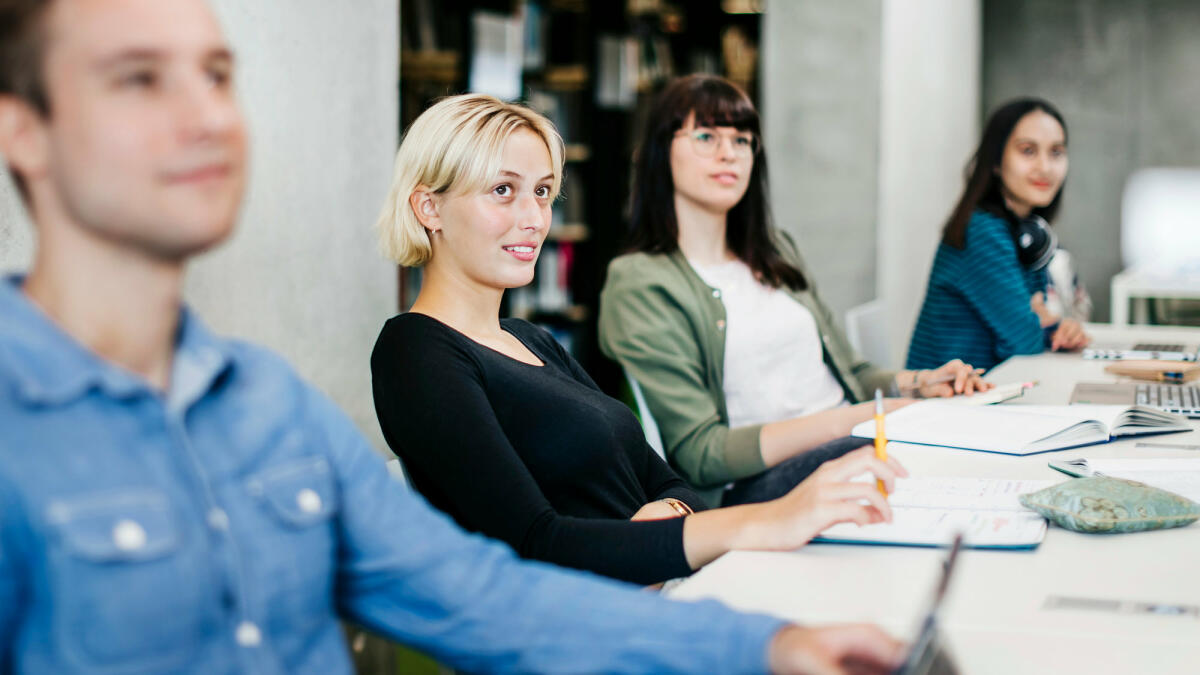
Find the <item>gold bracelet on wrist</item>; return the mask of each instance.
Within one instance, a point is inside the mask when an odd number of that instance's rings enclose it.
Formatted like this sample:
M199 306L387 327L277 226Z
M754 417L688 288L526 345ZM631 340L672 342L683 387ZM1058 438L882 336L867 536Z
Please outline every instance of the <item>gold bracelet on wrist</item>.
M660 500L668 505L681 516L685 516L693 514L694 512L692 508L684 502L678 499L669 497Z

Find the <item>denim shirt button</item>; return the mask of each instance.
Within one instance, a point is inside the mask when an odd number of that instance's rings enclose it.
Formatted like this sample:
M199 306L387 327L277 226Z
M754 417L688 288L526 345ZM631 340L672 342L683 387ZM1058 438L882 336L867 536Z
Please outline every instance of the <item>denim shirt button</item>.
M260 645L262 640L262 636L261 631L257 625L249 621L242 621L236 629L235 638L238 644L243 647L256 647Z
M209 511L207 518L208 525L214 530L219 531L227 531L230 523L227 513L222 508L214 508Z
M122 519L114 526L112 534L114 543L119 550L127 552L137 551L146 545L147 537L145 529L135 521L127 519Z
M322 501L317 492L310 488L304 488L297 493L296 498L297 505L305 514L314 514L319 512L322 507Z

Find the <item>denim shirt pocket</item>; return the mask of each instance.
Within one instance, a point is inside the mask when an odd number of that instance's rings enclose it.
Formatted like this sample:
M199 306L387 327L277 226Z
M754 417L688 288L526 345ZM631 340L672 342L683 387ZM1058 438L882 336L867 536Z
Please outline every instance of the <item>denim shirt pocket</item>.
M258 561L255 572L259 588L266 596L262 601L302 633L333 612L329 602L334 594L332 583L336 570L338 540L333 520L338 508L338 492L332 467L323 456L302 456L289 459L252 475L244 484L247 494L259 504L262 529L252 542L247 542L247 553Z
M215 611L205 601L206 573L193 557L182 557L183 534L169 498L159 490L146 488L112 491L51 501L46 511L47 522L53 535L49 553L57 638L63 654L87 670L156 671L182 666L198 644L199 637L216 624Z
M332 472L327 460L322 457L308 457L268 469L250 478L246 484L247 492L265 503L268 510L285 525L292 528L304 528L328 520L336 510L337 498Z

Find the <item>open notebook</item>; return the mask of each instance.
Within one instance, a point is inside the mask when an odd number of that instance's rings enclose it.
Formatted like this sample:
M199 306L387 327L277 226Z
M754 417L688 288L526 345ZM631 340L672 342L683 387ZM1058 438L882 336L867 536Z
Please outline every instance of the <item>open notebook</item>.
M1079 459L1050 461L1050 467L1072 476L1084 476L1101 475L1132 480L1168 491L1200 503L1200 458L1103 458L1099 459Z
M915 403L888 414L885 418L885 433L889 441L948 447L1016 455L1025 455L1105 442L1118 437L1192 430L1185 417L1145 407L1074 404L1067 406L1026 405L966 406L934 400ZM852 436L874 439L875 422L869 421L854 426Z
M895 490L888 496L893 512L893 522L861 526L851 523L833 525L815 538L814 542L922 546L947 546L958 532L964 533L964 546L976 548L1030 549L1036 547L1043 540L1047 525L1043 517L1019 504L1018 496L1050 485L1054 481L962 478L952 477L898 478Z

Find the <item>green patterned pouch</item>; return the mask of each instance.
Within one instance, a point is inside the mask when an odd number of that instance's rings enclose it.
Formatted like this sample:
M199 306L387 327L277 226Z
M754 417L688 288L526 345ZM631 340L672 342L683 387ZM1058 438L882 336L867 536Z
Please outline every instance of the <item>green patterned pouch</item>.
M1020 503L1068 530L1090 533L1123 533L1185 526L1200 519L1200 504L1170 492L1134 481L1103 476L1095 476L1074 479L1031 493L1020 495Z

